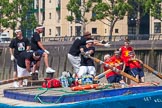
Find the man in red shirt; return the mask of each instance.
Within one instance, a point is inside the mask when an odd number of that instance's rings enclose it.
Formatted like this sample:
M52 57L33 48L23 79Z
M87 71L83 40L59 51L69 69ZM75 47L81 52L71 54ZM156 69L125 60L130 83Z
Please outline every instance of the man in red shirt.
M144 74L141 64L142 64L144 63L140 60L135 58L135 54L132 50L132 52L129 52L130 59L128 61L128 65L129 63L130 70L132 74L132 76L133 76L138 79L140 79L141 83L145 82L144 81Z
M130 42L127 38L124 43L124 46L121 46L119 49L119 50L121 54L121 58L123 59L125 66L125 70L123 71L131 75L130 68L128 62L128 61L130 57L129 58L129 53L130 51L134 51L132 46L129 45ZM127 84L130 84L130 79L123 78L126 83L127 81Z
M107 64L117 68L120 70L122 70L122 66L123 64L122 60L120 56L120 53L117 49L114 53L114 54L111 58L109 55L105 61L106 64L107 62ZM108 82L111 83L118 83L125 84L120 74L116 72L112 71L108 73L107 72L106 77ZM109 68L108 69L105 65L104 67L104 71L108 70Z

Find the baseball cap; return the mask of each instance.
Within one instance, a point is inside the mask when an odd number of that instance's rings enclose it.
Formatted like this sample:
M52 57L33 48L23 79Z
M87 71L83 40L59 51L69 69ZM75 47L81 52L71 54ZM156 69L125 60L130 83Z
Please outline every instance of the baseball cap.
M90 39L87 39L86 43L93 43L94 41L94 39L92 38L88 38Z
M35 28L38 29L43 29L45 27L41 25L39 25Z
M42 53L38 51L34 51L36 52L33 52L33 56L37 58L40 58L42 55Z
M22 30L19 29L15 30L16 35L18 32L22 32L20 31Z
M107 54L104 56L104 60L106 60L106 59L111 57L110 54Z
M87 40L86 43L93 43L95 41L93 40Z

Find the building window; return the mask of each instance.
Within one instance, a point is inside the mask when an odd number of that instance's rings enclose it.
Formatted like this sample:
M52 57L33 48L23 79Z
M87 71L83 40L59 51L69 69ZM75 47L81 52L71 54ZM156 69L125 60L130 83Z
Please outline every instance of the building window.
M45 36L45 29L46 31L45 27L42 34L42 36Z
M97 34L97 28L92 28L92 34Z
M76 26L75 29L75 35L77 36L81 36L81 26Z
M81 17L76 17L75 23L80 23L81 21ZM81 11L79 11L80 13L81 15Z
M119 29L115 29L115 33L119 33Z
M73 30L71 25L70 30L70 34L72 37Z
M105 29L105 33L107 33L107 29Z
M80 7L82 3L81 4L82 0L78 0L78 2L77 2Z
M49 29L49 35L51 35L51 29Z
M128 34L136 34L136 27L128 27Z
M160 3L159 5L157 5L155 10L156 12L155 11L156 15L155 13L155 19L161 19L160 15L161 17L161 8L162 10L161 5Z
M161 22L155 22L154 25L154 33L161 33Z
M49 13L49 19L51 19L51 13Z

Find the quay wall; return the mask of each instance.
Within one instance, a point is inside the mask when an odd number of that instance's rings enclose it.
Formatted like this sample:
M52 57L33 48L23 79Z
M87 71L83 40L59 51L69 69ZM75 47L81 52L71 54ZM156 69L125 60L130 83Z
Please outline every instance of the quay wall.
M133 40L135 41L131 41L131 46L133 46L135 50L138 59L139 58L140 59L146 64L158 71L161 72L162 70L161 61L162 63L162 40ZM63 71L68 71L73 72L73 69L67 58L67 54L72 43L71 41L66 41L62 42L58 41L53 41L55 42L49 42L43 43L50 52L49 57L49 62L50 66L56 70L56 72L54 75L54 77L59 77ZM8 44L0 44L0 80L2 80L12 78L13 70L13 62L11 62L10 57L9 51ZM100 58L98 59L103 60L103 56L108 53L112 55L114 50L119 48L119 47L123 45L124 42L122 41L118 41L116 42L111 42L111 44L112 44L110 48L98 47L96 47L96 50L95 57ZM42 78L46 76L45 71L45 65L42 57L39 73L39 77ZM101 73L102 71L102 66L98 65L100 64L95 64L96 66L97 74ZM145 71L147 71L146 68Z

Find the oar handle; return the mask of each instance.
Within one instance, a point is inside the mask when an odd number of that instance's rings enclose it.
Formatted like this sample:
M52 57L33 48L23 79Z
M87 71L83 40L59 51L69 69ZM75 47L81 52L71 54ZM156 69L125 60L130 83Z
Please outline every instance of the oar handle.
M152 73L161 79L162 79L162 75L160 73L149 66L145 64L142 65Z
M32 77L30 76L23 76L25 77L20 77L11 79L5 80L0 81L0 85L11 83L15 81L23 80L24 79L28 79Z
M113 70L109 69L100 74L96 76L95 76L94 80L97 80L102 78L108 73L112 71Z

